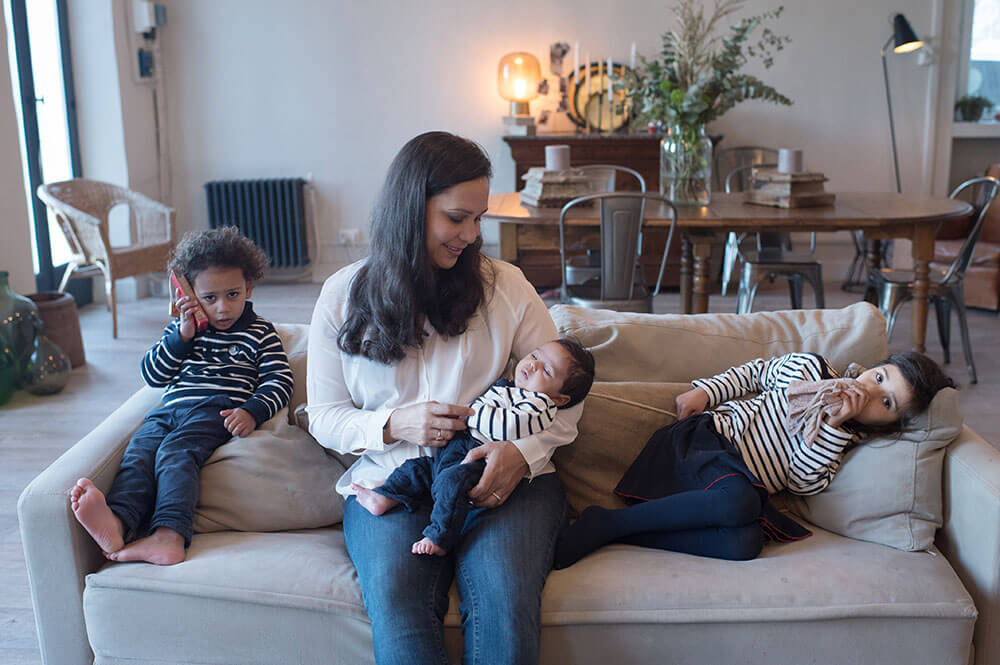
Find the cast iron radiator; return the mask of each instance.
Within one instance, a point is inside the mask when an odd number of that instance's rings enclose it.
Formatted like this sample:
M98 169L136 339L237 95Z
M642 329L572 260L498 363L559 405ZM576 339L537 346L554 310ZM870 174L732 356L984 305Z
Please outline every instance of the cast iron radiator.
M205 184L210 227L235 226L267 253L271 260L271 268L285 268L303 266L309 263L304 200L305 179L299 178L214 181Z

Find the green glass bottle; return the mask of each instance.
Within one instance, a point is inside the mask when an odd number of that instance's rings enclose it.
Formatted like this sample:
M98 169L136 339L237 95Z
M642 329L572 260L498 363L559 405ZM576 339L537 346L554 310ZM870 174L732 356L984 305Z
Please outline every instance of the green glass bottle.
M8 282L9 272L0 270L0 337L4 340L3 344L9 348L17 363L20 378L26 369L29 358L34 349L35 336L41 325L41 319L37 307L31 300L12 291Z

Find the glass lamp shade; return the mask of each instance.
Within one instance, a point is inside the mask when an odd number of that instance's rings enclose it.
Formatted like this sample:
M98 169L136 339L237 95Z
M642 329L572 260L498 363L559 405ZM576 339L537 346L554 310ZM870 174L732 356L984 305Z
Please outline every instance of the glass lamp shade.
M923 43L917 36L906 18L901 14L896 14L893 18L893 52L898 54L912 52L922 47Z
M541 69L538 59L530 53L524 52L516 52L505 55L499 62L497 79L499 93L502 98L511 102L511 115L525 115L529 113L528 102L538 96L538 85L541 80Z

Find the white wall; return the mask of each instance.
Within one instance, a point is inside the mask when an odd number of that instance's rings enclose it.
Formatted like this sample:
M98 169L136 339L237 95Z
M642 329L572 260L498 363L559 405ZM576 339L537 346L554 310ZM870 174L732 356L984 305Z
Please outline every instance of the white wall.
M0 270L10 272L10 287L21 295L36 292L32 260L30 232L21 157L20 136L12 88L12 79L8 67L0 66L0 233L2 237L0 244ZM0 32L0 58L8 52L8 32L4 27ZM5 4L0 7L0 21L6 26ZM1 62L8 62L4 57Z
M166 138L172 158L173 197L182 229L207 227L203 184L211 179L314 175L326 263L347 260L342 248L332 248L340 228L367 227L367 217L387 164L404 141L428 129L446 129L479 141L491 155L495 167L494 192L513 189L513 162L501 136L501 118L508 106L496 93L496 64L505 52L524 49L538 55L547 74L548 44L560 40L577 42L592 55L627 60L630 42L636 41L640 54L655 55L660 48L660 35L673 21L664 0L633 0L627 3L586 0L475 2L463 0L390 1L170 0L167 26L161 30L162 66L170 108ZM889 16L900 4L884 0L795 0L772 28L794 39L761 76L796 103L788 108L750 101L735 108L711 128L726 135L723 146L750 143L804 148L807 167L827 173L830 191L894 189L879 49L890 33ZM925 189L925 105L936 68L918 68L915 55L889 57L904 191ZM909 0L904 10L917 32L927 34L942 0ZM778 5L768 0L748 0L745 15Z

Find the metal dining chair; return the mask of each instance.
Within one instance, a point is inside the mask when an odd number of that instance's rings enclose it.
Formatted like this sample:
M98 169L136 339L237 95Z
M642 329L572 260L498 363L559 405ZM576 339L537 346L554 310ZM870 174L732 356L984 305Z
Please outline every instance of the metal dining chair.
M957 187L951 194L951 198L968 197L973 207L973 224L952 263L944 270L930 270L928 299L934 304L940 340L942 345L945 363L950 363L950 309L955 308L958 317L965 358L971 384L978 383L971 349L964 297L964 278L974 254L976 244L981 234L986 214L1000 189L1000 180L987 176L968 180ZM914 274L912 270L883 269L869 272L866 290L866 300L876 303L886 319L887 334L891 337L900 306L913 298Z
M616 192L616 185L622 185L621 179L616 177L621 174L634 178L640 192L646 192L646 185L645 180L639 172L631 168L617 165L605 164L597 164L574 167L574 170L582 172L588 179L590 193ZM595 250L588 250L585 254L572 256L568 259L567 272L567 280L570 285L581 285L592 279L598 278L600 273L600 256ZM641 237L640 239L640 255L641 253Z
M752 305L761 280L780 277L788 280L792 309L802 309L802 283L809 282L813 289L817 308L821 309L825 307L821 264L813 256L815 245L815 232L811 237L809 254L791 252L789 233L761 232L756 234L756 250L738 253L744 264L738 289L737 312L742 314L752 312ZM735 189L734 182L739 181L742 186L752 185L752 174L754 169L765 168L774 168L775 164L760 164L736 168L727 175L725 182L725 192L732 193ZM724 283L728 278L725 272L723 277Z
M567 203L560 211L559 222L560 253L562 278L561 302L577 306L623 311L652 312L653 297L659 294L667 257L677 223L677 211L671 201L658 194L635 192L607 192L578 197ZM600 239L598 275L583 284L570 284L568 278L568 264L566 230L567 215L575 206L588 205L600 206ZM646 287L642 272L638 265L647 202L658 202L667 206L671 220L661 260L655 289L651 291Z

